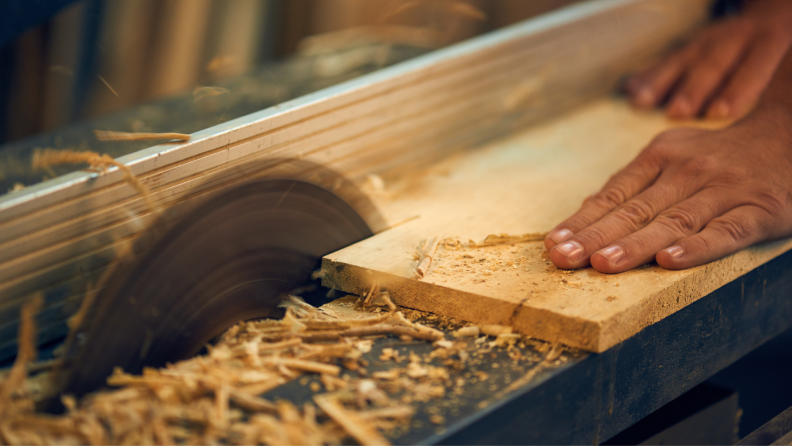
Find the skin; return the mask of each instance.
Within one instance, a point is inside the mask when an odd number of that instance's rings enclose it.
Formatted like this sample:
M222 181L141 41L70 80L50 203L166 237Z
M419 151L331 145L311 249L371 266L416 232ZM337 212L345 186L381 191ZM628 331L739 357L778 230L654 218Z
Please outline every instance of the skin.
M586 199L579 211L552 230L544 241L550 258L557 267L566 269L590 266L603 273L619 273L654 260L662 267L674 270L700 265L725 256L758 242L792 236L792 52L788 51L754 110L731 126L721 130L678 129L662 133L641 152L635 160L611 178L601 191Z
M716 23L706 28L686 45L648 69L635 75L628 80L625 87L633 105L639 108L648 109L667 103L667 115L674 119L690 119L703 114L710 118L737 118L743 116L754 105L776 70L782 58L792 43L792 0L748 0L740 15Z

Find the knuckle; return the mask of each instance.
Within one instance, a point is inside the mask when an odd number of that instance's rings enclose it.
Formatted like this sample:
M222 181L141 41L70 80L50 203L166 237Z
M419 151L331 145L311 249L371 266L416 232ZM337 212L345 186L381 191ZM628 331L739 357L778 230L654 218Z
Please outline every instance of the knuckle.
M614 185L603 190L593 195L589 201L593 203L610 210L616 208L627 200L628 196L627 192L622 186Z
M684 209L677 208L675 209L670 209L664 212L658 217L657 222L658 222L668 227L676 233L689 234L697 232L700 227L699 218L693 213Z
M669 144L661 140L655 140L642 152L635 161L649 167L658 167L663 165L670 152Z
M778 215L785 212L785 211L792 203L792 196L790 196L790 192L784 188L770 186L757 191L752 195L760 208L770 215Z
M578 234L576 234L574 238L582 244L587 252L592 252L610 243L613 239L613 237L606 233L607 229L603 228L592 227Z
M725 186L732 186L743 183L749 176L747 168L740 166L731 165L722 167L719 171L718 177Z
M655 161L662 157L666 153L668 152L669 146L673 145L674 135L673 131L664 132L656 136L638 157L646 162L650 162Z
M653 206L645 200L636 198L629 201L620 206L614 214L618 218L625 220L630 224L637 227L643 227L653 220L656 213Z
M711 156L704 156L700 155L698 156L694 156L684 163L679 172L684 176L689 177L697 177L707 173L711 172L716 168L717 160Z
M715 229L732 241L742 241L750 238L756 231L759 225L756 219L752 217L744 216L742 218L738 219L730 217L725 217L718 220Z
M714 240L709 239L706 237L696 237L696 243L693 245L696 249L696 251L700 251L700 253L711 253L717 251L718 247L712 243Z

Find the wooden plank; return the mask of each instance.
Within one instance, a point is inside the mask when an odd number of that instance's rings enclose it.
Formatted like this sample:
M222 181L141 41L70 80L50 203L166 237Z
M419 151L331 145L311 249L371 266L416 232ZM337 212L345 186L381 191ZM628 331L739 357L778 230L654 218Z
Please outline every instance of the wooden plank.
M194 134L186 144L157 146L120 158L148 186L160 206L167 207L197 201L240 180L240 168L251 162L281 158L305 159L323 164L352 179L365 180L366 175L377 172L389 177L502 135L611 90L626 73L667 47L669 42L692 31L706 19L709 0L697 0L682 4L675 0L597 0L569 7L542 17L512 26ZM43 288L51 289L60 283L75 283L75 293L80 293L79 279L86 266L95 271L112 260L112 247L119 238L134 237L148 217L143 203L115 168L106 173L76 172L0 197L0 307L6 311L0 317L10 318L27 295Z
M509 325L530 336L600 353L791 248L790 240L755 246L719 261L683 271L669 271L650 265L617 275L605 275L588 268L575 271L558 270L548 261L542 241L468 249L440 248L425 279L415 280L413 254L425 239L440 235L465 241L482 241L489 234L545 233L576 210L585 197L597 191L610 175L630 161L658 132L670 126L660 114L639 114L617 99L604 99L556 120L491 145L479 151L458 155L410 178L404 178L374 196L386 219L392 224L416 216L420 217L325 257L323 261L324 284L347 292L362 293L376 281L401 305L480 323Z

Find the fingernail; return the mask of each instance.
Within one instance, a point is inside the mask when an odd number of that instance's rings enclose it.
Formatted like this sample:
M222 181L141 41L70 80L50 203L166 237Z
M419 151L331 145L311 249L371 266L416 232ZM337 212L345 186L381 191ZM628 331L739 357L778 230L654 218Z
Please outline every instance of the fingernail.
M707 117L714 118L725 118L729 116L730 110L730 105L724 100L719 100L711 106Z
M554 248L556 250L566 257L569 261L575 262L582 256L583 252L583 247L579 243L574 241L570 241L562 244Z
M676 245L668 248L663 251L667 252L674 260L679 260L684 254L684 249L680 246Z
M597 252L606 257L611 263L615 264L619 262L623 258L624 254L624 250L620 247L616 245L612 245Z
M573 231L566 229L560 229L551 231L548 235L550 239L557 243L563 242L567 240L573 236Z
M651 89L647 87L642 87L638 89L635 95L635 104L640 107L647 108L653 106L655 101L654 95Z

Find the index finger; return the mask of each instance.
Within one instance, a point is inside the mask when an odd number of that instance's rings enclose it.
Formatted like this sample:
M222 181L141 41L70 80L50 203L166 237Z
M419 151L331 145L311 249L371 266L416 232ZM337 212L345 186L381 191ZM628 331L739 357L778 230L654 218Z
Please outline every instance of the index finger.
M661 164L656 157L648 155L644 152L624 168L613 176L599 192L586 199L577 212L550 231L545 239L545 247L549 251L557 244L567 240L576 233L592 224L631 198L635 196L653 184L661 172Z

